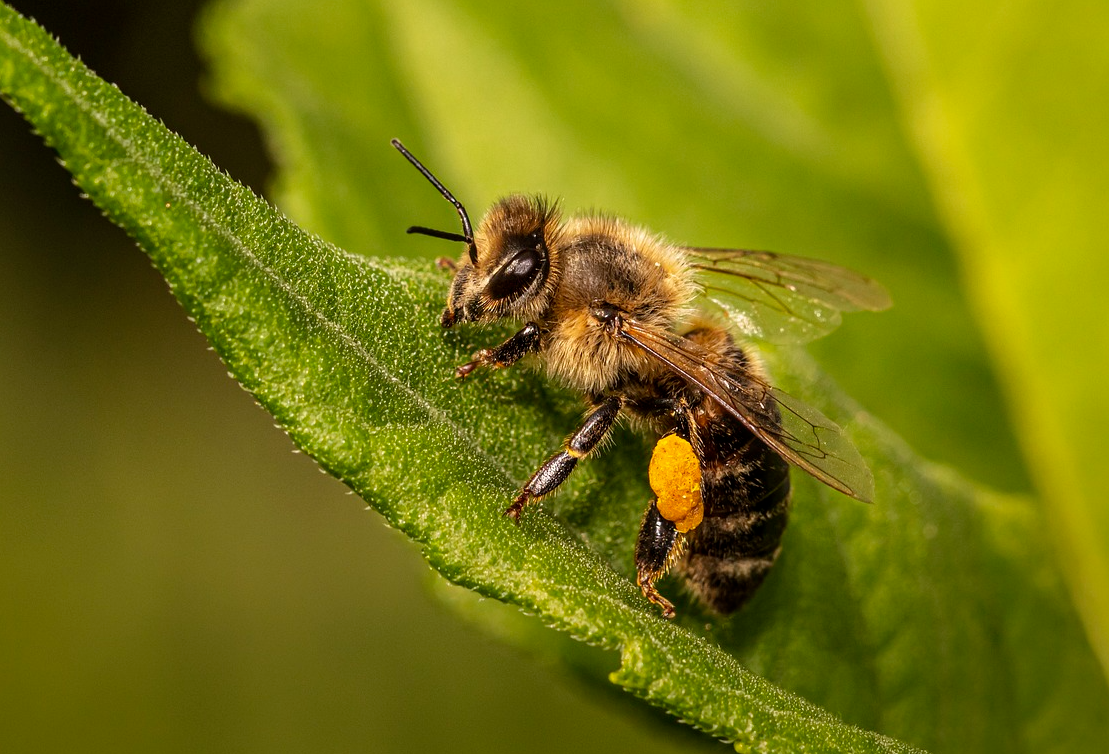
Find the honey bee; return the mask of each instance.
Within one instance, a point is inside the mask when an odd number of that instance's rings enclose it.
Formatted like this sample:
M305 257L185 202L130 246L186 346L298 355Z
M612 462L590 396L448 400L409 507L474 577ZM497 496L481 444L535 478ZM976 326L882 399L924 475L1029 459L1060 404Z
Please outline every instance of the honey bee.
M455 208L462 222L461 234L413 225L408 231L466 244L460 262L443 262L454 274L441 326L511 319L525 324L502 344L480 350L455 372L460 380L482 367L505 368L529 354L539 354L554 379L584 394L589 408L583 423L529 479L504 514L518 520L524 508L556 490L603 439L621 416L628 416L658 435L648 474L655 494L642 520L635 551L637 585L668 619L675 615L673 604L657 591L656 582L674 567L701 602L722 615L735 611L756 591L778 556L790 506L790 464L795 465L836 490L866 502L874 495L870 469L839 427L816 410L771 385L752 349L738 343L732 332L776 342L808 340L835 328L843 311L886 309L891 301L882 286L855 272L821 261L760 251L682 247L614 217L592 214L563 217L557 204L536 196L510 195L494 204L474 231L464 206L397 139L391 142Z

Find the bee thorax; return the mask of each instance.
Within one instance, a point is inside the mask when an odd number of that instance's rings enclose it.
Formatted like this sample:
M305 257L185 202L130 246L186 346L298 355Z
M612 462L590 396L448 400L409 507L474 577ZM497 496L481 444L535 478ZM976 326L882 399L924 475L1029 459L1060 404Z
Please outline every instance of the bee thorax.
M625 379L626 375L650 368L643 354L627 343L620 340L606 324L586 310L575 315L562 317L549 325L543 349L547 369L556 379L570 387L589 394L605 393Z

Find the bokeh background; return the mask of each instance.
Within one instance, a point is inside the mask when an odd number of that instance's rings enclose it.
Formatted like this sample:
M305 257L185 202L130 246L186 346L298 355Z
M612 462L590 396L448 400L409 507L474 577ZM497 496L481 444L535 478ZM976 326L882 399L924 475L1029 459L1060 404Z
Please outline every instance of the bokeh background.
M715 746L662 722L470 628L433 597L435 579L416 551L304 457L230 378L135 245L78 195L65 172L13 111L0 106L0 750L364 751L497 750L644 752ZM404 241L403 226L451 222L449 212L387 147L387 138L400 135L465 197L474 215L500 192L519 189L564 194L569 205L609 207L691 243L741 244L819 255L863 269L888 284L898 305L882 317L859 317L813 350L848 391L923 454L1001 492L1037 493L1015 433L1028 423L987 332L999 322L965 293L984 268L960 260L957 246L975 241L912 147L928 118L898 103L873 55L854 54L875 44L830 10L806 6L804 26L743 3L752 25L705 31L664 3L612 2L596 25L583 13L506 5L499 27L476 4L425 3L369 14L377 23L355 28L339 15L289 35L337 70L349 111L327 111L296 136L281 120L281 99L311 98L315 85L286 70L254 70L267 29L243 31L240 45L207 37L206 49L248 72L225 74L218 99L268 114L270 144L251 121L215 105L193 33L202 2L153 3L136 0L14 0L77 55L239 180L275 198L303 224L353 251L437 255L441 247ZM335 51L311 36L331 22L344 39L363 35L363 49ZM1081 321L1094 342L1085 370L1103 365L1101 309ZM984 104L1000 90L985 67L965 84ZM607 95L606 84L643 80L635 108ZM360 207L344 203L368 183L380 184L381 203ZM721 150L749 155L750 169L738 176ZM821 89L819 72L832 66L843 90ZM1047 44L1066 46L1069 32L1044 27ZM322 176L295 173L304 163L330 166ZM251 82L273 79L275 98ZM489 33L466 47L468 29ZM356 138L377 146L343 151ZM1068 572L1081 598L1081 569ZM656 55L635 56L646 38ZM1005 32L1005 14L985 14ZM745 69L730 54L746 50ZM499 95L504 108L481 107Z

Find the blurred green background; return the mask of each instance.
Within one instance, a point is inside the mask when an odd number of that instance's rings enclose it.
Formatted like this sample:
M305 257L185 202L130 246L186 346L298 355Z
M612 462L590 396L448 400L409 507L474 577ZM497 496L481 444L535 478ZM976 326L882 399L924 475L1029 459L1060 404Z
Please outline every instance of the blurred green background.
M712 26L666 2L619 2L538 7L465 3L370 4L350 17L294 0L225 2L225 8L266 7L256 15L229 13L206 47L225 62L222 98L262 114L284 173L274 172L256 127L205 100L192 32L200 2L15 1L16 10L35 18L84 61L238 179L275 197L297 222L354 252L439 255L444 249L401 236L407 223L450 226L450 211L386 145L399 135L463 197L475 215L501 191L541 191L564 195L569 209L599 205L693 244L746 245L821 256L862 269L889 285L897 306L890 313L858 317L812 349L846 389L922 454L1003 492L1058 491L1060 478L1026 471L1011 424L1023 428L1026 453L1045 436L1045 458L1063 446L1037 418L1045 391L1023 376L997 331L1008 327L1038 349L1066 334L1060 353L1078 353L1073 340L1095 343L1073 370L1052 361L1061 406L1083 402L1071 375L1104 375L1102 308L1074 327L1028 333L986 294L971 305L966 294L1011 273L997 247L1003 226L1026 257L1031 221L1001 224L990 169L1020 163L995 144L1035 158L1068 142L1030 118L1008 117L1011 140L963 127L1006 96L1019 111L1041 74L1035 44L1014 57L1032 61L1014 94L1011 75L987 65L1013 51L948 34L940 2L924 3L926 32L972 57L966 67L914 69L925 59L897 12L875 3L866 19L845 16L841 5L807 4L796 19L755 2ZM712 743L595 700L598 693L466 627L429 595L430 573L416 552L304 457L230 379L137 248L74 191L68 176L15 113L0 107L0 725L1 750L511 750L656 751ZM1082 269L1028 304L1062 312L1076 290L1107 279ZM1046 25L1023 33L1052 50L1099 43L1073 39L1073 29ZM1012 19L984 3L969 6L985 16L986 40L1012 40ZM927 95L940 93L968 123L939 123ZM1099 593L1087 570L1067 571L1076 593ZM1104 528L1090 527L1089 563L1105 555ZM1027 220L1038 216L1022 197L1002 206ZM1080 445L1096 464L1105 441ZM884 54L863 29L880 25ZM1035 112L1074 113L1053 100ZM1011 192L1035 182L1015 171ZM308 56L321 80L295 66ZM1036 266L1012 267L1035 282ZM1069 178L1063 165L1043 185ZM969 14L951 29L976 28ZM1103 406L1086 401L1095 420Z

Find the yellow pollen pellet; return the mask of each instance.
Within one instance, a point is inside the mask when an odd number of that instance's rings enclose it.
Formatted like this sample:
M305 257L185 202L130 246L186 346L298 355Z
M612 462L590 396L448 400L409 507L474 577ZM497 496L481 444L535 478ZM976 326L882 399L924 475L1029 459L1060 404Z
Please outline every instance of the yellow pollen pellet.
M649 482L658 498L657 505L660 516L674 523L678 532L687 532L697 527L703 519L703 508L701 492L701 472L699 462L689 442L673 433L660 439L654 449L649 468Z

